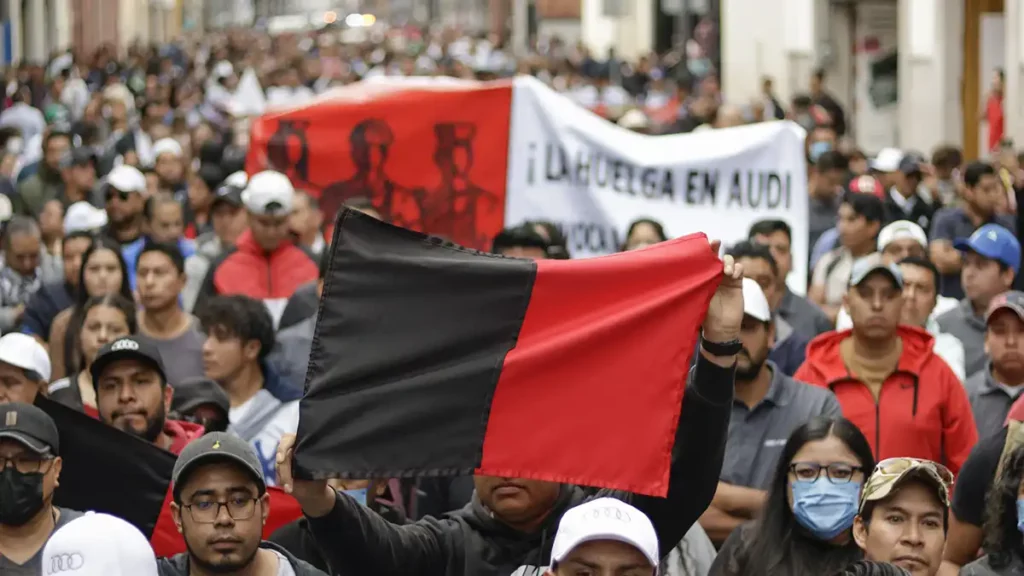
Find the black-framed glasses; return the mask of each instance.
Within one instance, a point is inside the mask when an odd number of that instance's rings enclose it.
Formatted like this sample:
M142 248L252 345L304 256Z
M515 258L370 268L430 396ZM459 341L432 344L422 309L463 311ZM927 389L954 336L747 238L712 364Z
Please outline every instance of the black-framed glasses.
M849 465L844 463L835 463L827 465L811 462L795 462L790 464L789 469L797 481L802 482L812 482L820 478L823 471L830 482L834 484L845 484L852 481L857 472L863 472L862 467Z
M231 519L238 521L251 519L255 514L257 498L249 498L235 497L224 501L206 500L194 501L190 504L185 506L196 523L215 524L222 508L226 508Z
M4 457L0 455L0 472L10 467L23 474L29 474L44 473L48 472L53 461L53 458L42 458L30 456L19 455L19 456Z

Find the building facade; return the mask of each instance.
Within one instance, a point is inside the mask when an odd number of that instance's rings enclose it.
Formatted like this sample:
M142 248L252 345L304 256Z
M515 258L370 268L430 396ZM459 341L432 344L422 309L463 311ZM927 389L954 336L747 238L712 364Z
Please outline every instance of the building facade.
M820 66L826 73L826 87L848 112L850 130L858 145L870 154L890 145L929 154L934 147L944 143L961 145L969 158L986 155L987 126L979 120L996 68L1005 71L1007 97L1004 103L1006 136L1024 144L1024 98L1021 92L1024 61L1024 0L780 0L771 3L760 0L721 0L722 84L727 99L742 104L759 95L763 77L772 77L778 96L784 100L807 90L811 73Z

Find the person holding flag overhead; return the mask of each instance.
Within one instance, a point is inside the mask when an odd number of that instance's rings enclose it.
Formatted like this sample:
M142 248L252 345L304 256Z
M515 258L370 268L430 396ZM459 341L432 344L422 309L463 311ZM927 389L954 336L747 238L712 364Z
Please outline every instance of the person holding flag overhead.
M742 266L717 258L718 245L697 234L614 256L580 261L528 260L482 254L345 211L339 218L311 359L306 394L301 403L298 436L284 436L277 452L278 482L298 500L334 573L466 576L538 575L551 555L555 529L566 512L592 498L579 484L619 488L597 493L626 501L651 518L659 550L671 550L707 507L714 494L723 458L743 311ZM476 495L467 506L440 519L429 518L395 527L327 483L330 476L456 474L474 471ZM702 321L701 347L682 396L685 376ZM410 322L427 322L431 329L414 332ZM399 287L414 287L420 297L410 298ZM390 340L385 358L373 349ZM409 441L409 429L430 442Z

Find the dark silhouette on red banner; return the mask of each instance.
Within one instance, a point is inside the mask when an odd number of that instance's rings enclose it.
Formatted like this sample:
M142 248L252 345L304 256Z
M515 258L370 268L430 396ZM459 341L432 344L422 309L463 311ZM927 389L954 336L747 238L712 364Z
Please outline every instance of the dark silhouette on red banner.
M330 221L346 202L356 197L368 198L383 218L397 225L439 236L468 247L488 250L493 237L503 228L512 84L502 82L480 85L376 90L371 97L328 97L302 108L264 115L253 124L247 169L249 173L272 168L288 175L296 186L318 198L322 209ZM369 89L355 85L345 89L354 93Z

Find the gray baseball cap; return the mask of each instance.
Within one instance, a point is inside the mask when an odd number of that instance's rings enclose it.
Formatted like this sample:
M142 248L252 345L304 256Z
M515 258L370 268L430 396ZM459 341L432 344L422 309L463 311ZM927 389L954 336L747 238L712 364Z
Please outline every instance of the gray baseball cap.
M257 483L261 495L266 492L266 481L261 462L250 444L235 435L224 432L213 432L205 435L190 442L179 455L172 472L173 495L175 501L179 503L182 485L187 481L189 475L198 467L202 465L217 462L229 463L239 466L252 476Z
M903 281L902 274L898 267L892 264L884 264L881 254L877 252L861 258L855 261L852 267L849 286L858 286L870 276L877 272L883 273L891 279L898 288L902 290L903 286Z

